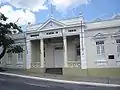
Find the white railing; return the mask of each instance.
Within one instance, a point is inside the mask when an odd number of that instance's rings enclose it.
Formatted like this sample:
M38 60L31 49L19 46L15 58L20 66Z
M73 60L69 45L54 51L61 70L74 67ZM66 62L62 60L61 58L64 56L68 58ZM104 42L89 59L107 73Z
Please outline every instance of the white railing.
M31 64L31 68L40 68L41 64L40 62L32 62Z
M71 67L81 67L81 65L80 61L68 61L68 66Z

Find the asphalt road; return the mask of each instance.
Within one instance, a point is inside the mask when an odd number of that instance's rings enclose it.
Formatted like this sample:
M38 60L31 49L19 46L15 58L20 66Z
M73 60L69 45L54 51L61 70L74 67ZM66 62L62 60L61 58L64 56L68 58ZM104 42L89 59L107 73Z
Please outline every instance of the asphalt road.
M4 75L0 75L0 90L120 90L120 87L106 87L98 86L100 87L96 86L84 85L72 84L56 83L57 82L44 81L40 80L28 79L19 77L11 76Z

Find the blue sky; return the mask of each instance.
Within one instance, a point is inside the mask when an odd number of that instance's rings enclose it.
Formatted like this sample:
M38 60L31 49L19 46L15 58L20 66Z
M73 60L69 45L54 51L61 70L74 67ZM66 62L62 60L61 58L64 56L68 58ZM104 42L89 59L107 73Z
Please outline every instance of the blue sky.
M91 0L91 2L89 4L85 5L79 5L78 7L71 9L73 10L69 10L68 9L67 14L63 15L64 11L62 14L58 11L57 12L54 8L54 11L53 16L58 19L68 18L72 18L80 15L78 14L81 12L83 13L86 20L89 21L93 20L97 18L101 18L105 19L110 18L114 15L116 14L120 14L120 0ZM36 17L38 18L37 21L38 22L42 21L40 22L42 22L46 20L45 16L46 18L48 14L49 12L50 14L50 7L48 11L44 11L44 10L40 12L36 13Z
M51 9L51 3L52 5L53 17L57 19L62 19L78 17L80 12L82 12L86 21L91 21L96 19L97 18L107 19L110 18L116 14L120 14L120 0L0 0L1 9L0 10L3 13L8 17L9 17L9 20L7 21L16 21L19 17L20 19L18 23L18 24L22 25L26 25L28 21L29 22L34 23L38 23L45 22L49 17L50 19Z

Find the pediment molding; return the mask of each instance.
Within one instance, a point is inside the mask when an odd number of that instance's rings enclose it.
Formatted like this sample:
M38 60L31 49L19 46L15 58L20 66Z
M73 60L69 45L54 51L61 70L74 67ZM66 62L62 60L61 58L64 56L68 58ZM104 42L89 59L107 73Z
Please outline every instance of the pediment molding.
M61 26L61 28L65 26L66 26L66 25L58 21L53 18L48 19L45 23L44 23L40 26L39 30L48 29L60 28ZM48 27L48 28L45 27L49 26Z

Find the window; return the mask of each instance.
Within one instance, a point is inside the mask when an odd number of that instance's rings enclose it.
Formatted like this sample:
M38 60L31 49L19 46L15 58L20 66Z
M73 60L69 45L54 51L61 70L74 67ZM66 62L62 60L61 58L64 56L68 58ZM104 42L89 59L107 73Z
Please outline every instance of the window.
M105 52L104 45L104 41L97 41L96 44L97 51L97 55L103 55Z
M10 64L12 60L12 53L8 53L8 64Z
M117 48L118 58L120 58L120 39L116 39Z
M99 45L104 44L104 41L98 41L97 40L96 45Z
M55 47L55 50L63 50L63 47Z
M44 58L46 53L45 51L46 51L44 47Z
M116 39L117 47L117 52L120 53L120 39Z
M19 53L18 54L18 62L22 62L23 58L23 53L21 52Z
M117 47L117 52L120 53L120 44L118 44Z
M80 56L80 45L76 45L76 52L77 56Z
M31 37L35 37L40 35L38 34L33 34L35 35L31 35Z
M46 35L50 35L55 33L53 32L48 32L50 33L46 33Z
M120 39L116 39L116 43L120 43Z
M58 34L58 32L55 33Z
M68 30L68 32L75 32L77 30L75 29L71 30Z

